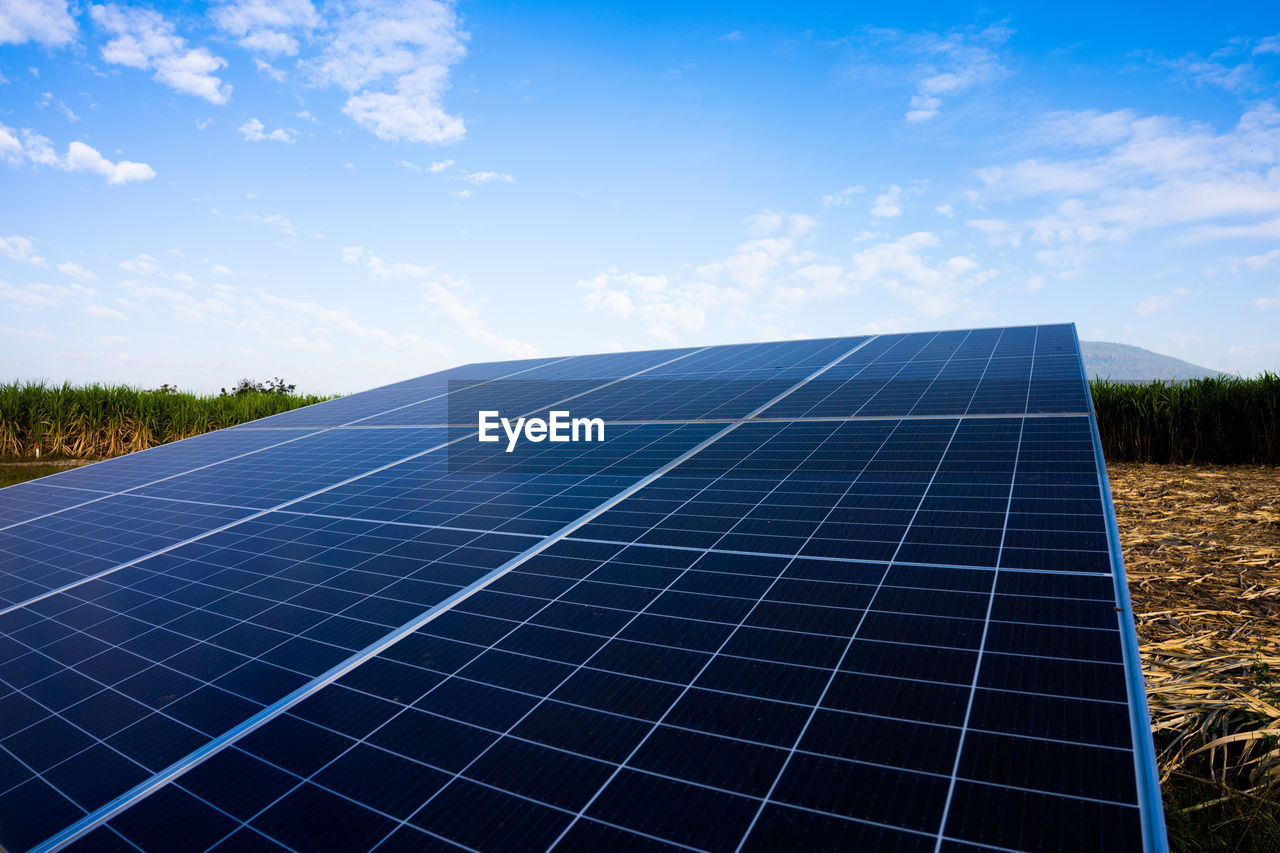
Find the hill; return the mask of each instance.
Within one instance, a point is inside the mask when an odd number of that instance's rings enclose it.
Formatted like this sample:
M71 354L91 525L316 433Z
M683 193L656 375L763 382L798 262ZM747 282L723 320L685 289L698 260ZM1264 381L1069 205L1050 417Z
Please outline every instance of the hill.
M1183 360L1134 346L1109 342L1081 341L1083 361L1087 375L1091 378L1107 378L1118 381L1188 379L1225 375L1220 371L1199 366Z

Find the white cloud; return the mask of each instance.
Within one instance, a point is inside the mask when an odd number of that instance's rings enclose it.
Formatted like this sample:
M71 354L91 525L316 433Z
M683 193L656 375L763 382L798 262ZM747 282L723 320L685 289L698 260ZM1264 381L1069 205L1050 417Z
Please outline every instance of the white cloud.
M1192 55L1164 63L1169 67L1176 70L1198 85L1208 85L1217 86L1233 93L1251 90L1257 86L1257 76L1255 67L1249 62L1228 63L1202 58Z
M43 92L38 105L41 109L51 106L55 106L70 122L74 123L80 120L79 116L72 111L63 101L57 98L50 92Z
M444 143L460 140L466 134L462 120L445 113L440 103L447 80L447 71L434 68L425 68L398 78L393 92L362 92L349 98L342 110L357 123L380 138L393 141Z
M732 294L735 301L741 301L740 294L724 288L719 288L699 282L675 285L664 275L645 276L634 273L622 273L612 268L588 280L579 281L577 288L584 291L583 304L588 311L602 311L624 319L635 316L644 323L649 334L664 341L676 342L682 334L698 332L704 327L709 306L707 302L713 293Z
M1252 302L1254 306L1261 309L1269 309L1275 307L1280 306L1280 285L1276 290L1276 295L1272 297L1259 297Z
M218 264L211 267L210 272L216 275L231 275L232 271L228 266Z
M762 211L747 218L747 233L752 236L764 236L774 233L782 227L783 221L782 214L772 211Z
M64 274L79 281L84 282L93 280L95 276L91 271L73 262L68 261L61 264L57 265L57 269Z
M159 272L160 268L156 258L148 254L140 253L134 259L130 259L123 261L118 265L119 269L123 271L140 275L150 276Z
M995 271L981 269L977 261L970 256L958 255L942 260L934 261L927 256L927 252L940 246L940 239L932 232L916 232L891 242L881 243L854 254L851 259L849 278L858 283L878 285L906 299L919 311L931 317L952 313L961 306L967 293L993 276Z
M341 254L343 262L363 265L373 274L379 277L400 277L425 279L433 274L435 268L430 265L420 265L404 262L389 263L374 253L361 246L343 247Z
M1252 40L1248 38L1233 38L1206 57L1196 53L1190 53L1178 58L1170 59L1151 51L1146 57L1153 64L1173 71L1178 76L1195 86L1215 86L1237 95L1247 95L1266 92L1271 87L1265 61L1260 65L1255 58L1270 53L1280 53L1280 35L1261 39L1250 48Z
M0 44L12 43L17 44L33 41L48 47L57 47L67 44L75 39L77 31L76 23L69 12L66 0L5 0L0 5Z
M612 267L577 283L584 309L643 324L649 336L672 343L686 334L702 331L713 316L731 325L748 324L764 335L784 336L776 324L782 311L794 311L810 300L832 299L856 290L841 264L807 249L807 241L819 222L808 215L765 210L746 219L747 240L723 257L703 264L654 274L625 272Z
M255 215L251 214L244 217L244 220L260 225L277 229L291 236L295 234L295 230L291 221L285 216L280 214Z
M981 30L956 30L945 34L923 33L906 37L902 45L920 61L913 74L916 78L916 93L911 97L905 117L908 122L916 123L931 120L939 114L945 97L953 97L1003 78L1009 72L1001 63L998 50L1011 35L1011 31L995 25ZM902 38L901 34L891 33L887 35Z
M38 266L46 266L45 259L35 254L34 245L28 238L15 235L6 238L0 236L0 254L18 262L32 264Z
M291 143L296 132L289 129L279 128L264 134L265 126L258 118L251 118L237 129L246 140L254 142L267 140L280 142Z
M825 208L840 206L845 206L851 203L852 196L866 191L863 186L858 185L847 187L835 193L823 195L820 200L821 204Z
M539 355L537 348L528 343L493 332L479 313L474 303L466 298L467 288L465 283L446 274L424 283L424 298L433 311L433 316L448 323L457 329L467 338L512 358L530 358Z
M742 41L743 35L740 30L732 30L718 37L716 41L729 42L733 42Z
M0 123L0 159L13 164L20 163L25 157L24 147L14 130Z
M466 55L464 39L453 5L435 0L406 0L385 4L364 0L348 7L347 13L333 23L335 34L312 69L318 82L338 85L351 93L342 110L358 124L384 140L444 143L460 140L465 134L464 121L445 112L442 99L449 86L450 68Z
M450 159L441 161L433 162L428 166L428 171L436 173L446 170L454 164L454 161Z
M1190 243L1197 243L1228 239L1247 239L1280 240L1280 217L1242 225L1206 225L1193 228L1187 232L1184 241Z
M229 100L232 88L214 74L226 65L226 61L203 48L188 48L185 39L175 34L174 26L155 11L112 4L90 6L91 17L99 28L114 36L101 50L102 58L108 62L142 70L154 70L154 79L178 91L204 98L216 104L224 104Z
M1044 196L1062 198L1049 213L1014 225L1040 243L1079 244L1121 241L1144 229L1194 226L1184 236L1190 241L1242 237L1266 237L1280 234L1280 166L1280 110L1265 102L1247 110L1234 127L1220 133L1210 127L1167 116L1142 116L1132 111L1059 113L1048 116L1037 137L1071 149L1076 156L1059 159L1040 157L977 172L984 187L974 195L979 203ZM1227 225L1213 224L1222 219L1233 220Z
M110 162L95 149L80 142L71 142L64 160L67 171L87 170L105 176L110 186L134 181L148 180L156 176L154 170L147 164L128 161Z
M470 172L465 174L465 179L474 184L482 184L492 182L499 182L514 183L515 179L509 174L490 171L482 171L478 172Z
M258 57L254 57L254 65L258 72L277 83L282 83L285 78L285 73L281 70L276 68L269 62L265 61Z
M23 128L22 133L24 151L22 153L24 157L35 165L65 166L64 161L59 159L50 140L42 135L34 132L29 129Z
M260 315L246 319L231 319L227 323L247 328L262 336L272 336L289 348L305 350L327 350L333 348L333 338L343 335L362 340L375 342L391 348L430 353L439 356L448 356L450 352L448 348L416 333L394 333L381 328L369 326L356 319L349 309L332 309L316 303L286 299L263 292L247 306Z
M1166 309L1188 294L1189 290L1184 287L1178 287L1167 293L1149 297L1138 302L1135 308L1136 313L1144 317L1151 316Z
M955 215L950 204L940 204L935 207L935 212L945 217L951 218Z
M1264 253L1247 257L1244 261L1245 265L1254 270L1260 270L1268 268L1274 265L1280 265L1280 249L1273 249Z
M903 189L897 185L890 185L884 192L876 196L871 211L872 218L880 219L896 218L902 214L902 207Z
M126 316L120 311L109 307L96 304L88 304L83 307L83 312L89 316L102 319L126 320Z
M13 327L0 327L0 333L7 337L24 337L38 340L49 341L55 341L56 337L44 329L20 329ZM0 283L0 288L3 288L3 283Z
M791 309L799 308L803 303L815 300L830 300L856 290L856 286L851 285L847 272L843 266L837 263L815 263L796 269L787 281L775 287L773 293L773 300L778 306Z
M24 310L34 310L59 307L79 298L86 298L94 296L96 292L91 288L76 284L68 285L51 285L43 283L31 283L19 288L0 280L0 298L13 304L16 308Z
M28 129L22 129L20 143L16 132L0 124L0 157L14 165L29 162L35 165L51 166L67 171L90 171L106 176L109 185L114 185L152 179L156 174L147 164L124 160L114 163L108 160L92 147L78 141L70 143L66 154L60 157L55 152L49 139Z
M982 232L986 235L989 244L993 246L1008 245L1016 247L1021 244L1023 234L1020 228L1000 219L975 219L967 221L968 225Z
M434 317L448 323L467 338L513 358L528 358L538 355L537 349L528 343L493 332L480 314L476 302L468 298L470 289L465 282L437 270L432 266L399 261L388 262L374 252L358 245L342 248L341 257L343 262L362 266L377 278L404 278L418 281L422 288L424 298Z
M800 237L814 229L818 224L817 220L805 214L789 214L766 210L748 217L746 221L748 235L754 237L764 237L773 236L783 233L792 238Z
M321 25L321 19L310 0L235 0L215 6L209 13L215 24L223 31L239 39L242 46L249 50L266 54L294 56L299 52L299 42L293 33L313 30Z

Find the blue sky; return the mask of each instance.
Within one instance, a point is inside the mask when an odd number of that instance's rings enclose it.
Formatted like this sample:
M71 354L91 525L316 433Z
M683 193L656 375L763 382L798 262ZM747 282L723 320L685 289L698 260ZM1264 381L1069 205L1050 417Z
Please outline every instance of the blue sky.
M855 333L1075 321L1083 338L1130 343L1244 374L1280 369L1280 11L1271 4L1198 4L1006 6L851 4L597 4L263 0L157 5L0 0L0 378L121 382L213 390L244 377L283 377L312 392L348 392L474 360Z

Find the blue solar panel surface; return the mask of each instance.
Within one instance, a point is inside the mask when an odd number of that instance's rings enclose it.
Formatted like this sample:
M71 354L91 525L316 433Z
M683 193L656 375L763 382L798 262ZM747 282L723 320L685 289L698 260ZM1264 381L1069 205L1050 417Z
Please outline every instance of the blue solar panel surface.
M0 490L0 845L2 849L594 849L609 846L711 850L831 847L885 850L1165 850L1146 708L1110 500L1073 326L1059 325L786 342L470 365ZM486 406L527 415L564 407L610 421L603 443L529 445L510 455L459 427Z

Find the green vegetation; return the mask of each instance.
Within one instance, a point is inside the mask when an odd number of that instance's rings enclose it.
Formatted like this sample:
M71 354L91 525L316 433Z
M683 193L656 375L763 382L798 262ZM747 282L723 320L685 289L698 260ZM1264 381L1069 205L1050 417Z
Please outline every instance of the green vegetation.
M41 477L66 469L62 466L54 464L12 463L0 463L0 488L16 484L24 481Z
M179 392L167 385L157 390L144 390L127 386L48 384L41 382L17 382L0 384L0 457L32 459L38 450L42 457L96 458L118 455L257 419L328 399L322 396L293 394L293 386L276 379L266 385L243 379L234 390L214 396Z
M1267 373L1252 379L1232 377L1153 382L1142 384L1095 380L1091 385L1105 457L1109 462L1141 462L1187 464L1280 464L1280 375Z

